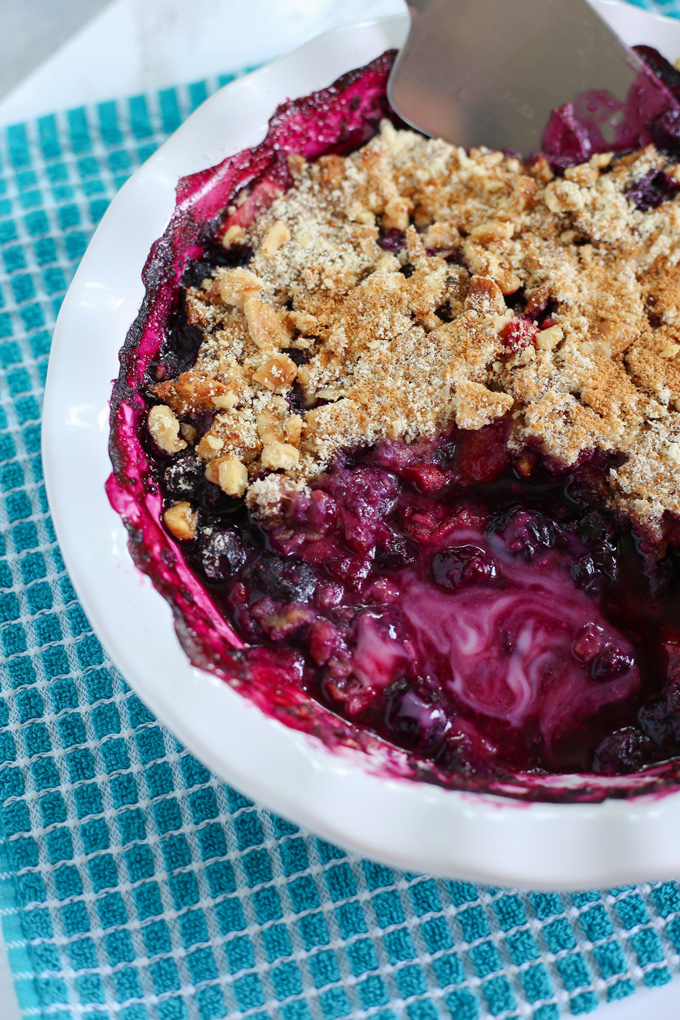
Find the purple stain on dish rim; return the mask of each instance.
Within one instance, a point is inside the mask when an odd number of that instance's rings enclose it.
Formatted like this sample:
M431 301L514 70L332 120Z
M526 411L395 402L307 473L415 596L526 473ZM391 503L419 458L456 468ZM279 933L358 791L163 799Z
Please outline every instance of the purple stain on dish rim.
M582 94L553 112L543 136L542 151L556 171L586 162L595 154L639 149L652 143L674 160L680 160L680 73L651 47L639 46L632 48L643 64L624 102L604 90L595 90Z
M618 581L609 524L595 512L567 519L579 474L549 481L543 505L509 511L512 494L531 499L530 487L514 475L500 426L469 434L455 432L429 447L391 447L362 453L358 463L338 464L290 507L293 535L269 535L270 551L264 555L247 521L238 532L237 511L206 492L186 453L161 469L143 441L149 372L158 371L169 324L177 317L181 283L193 266L207 262L223 227L224 210L244 189L249 195L229 222L247 223L290 185L285 155L296 151L311 160L327 152L348 153L368 141L389 111L385 87L394 54L388 53L318 93L279 107L264 143L179 182L175 212L163 237L154 245L144 269L145 300L121 353L121 370L112 397L110 450L114 471L106 486L110 501L126 522L132 557L172 606L179 638L192 663L216 674L281 722L319 737L337 751L360 748L369 767L384 773L528 799L592 801L669 788L677 779L678 763L662 760L675 738L673 696L657 682L653 702L638 711L640 680L657 663L638 665L631 640L607 617L606 594ZM556 112L547 130L548 154L556 166L570 166L602 148L604 122L618 112L602 94ZM659 61L640 83L635 117L619 119L617 141L621 149L646 141L656 116L670 141L679 85ZM210 524L191 557L172 540L160 523L163 493L184 497L198 493ZM535 729L546 767L559 774L532 774L529 745L520 744L507 720ZM630 198L643 209L663 201L670 178L642 180ZM634 622L658 636L676 602ZM557 701L544 689L541 670L561 675ZM380 239L385 250L400 252L404 236L394 230ZM624 572L641 570L634 550L621 551ZM670 685L677 658L672 638L665 653ZM595 774L582 776L584 759L579 743L589 747ZM443 671L458 700L448 701L436 677ZM488 756L494 740L506 767L494 769ZM305 632L313 666L297 640ZM582 625L585 605L593 626L586 634ZM186 335L184 356L190 357L194 337ZM475 682L460 688L461 671ZM590 723L601 714L608 729ZM645 773L625 775L648 763Z

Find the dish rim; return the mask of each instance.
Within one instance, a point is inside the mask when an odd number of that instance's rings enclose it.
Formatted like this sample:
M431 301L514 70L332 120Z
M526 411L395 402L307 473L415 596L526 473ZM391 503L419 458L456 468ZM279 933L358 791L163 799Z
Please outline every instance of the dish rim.
M680 828L680 792L593 804L525 803L487 794L462 792L375 775L356 758L330 751L318 741L272 720L231 688L190 665L174 634L169 607L130 560L124 526L107 502L102 486L111 469L107 451L109 381L117 372L117 354L142 300L141 270L152 243L161 235L174 208L174 186L179 177L219 162L229 152L255 144L263 134L269 114L296 81L294 95L307 94L379 54L370 47L398 45L408 22L404 15L335 28L267 66L223 87L201 106L130 179L111 204L91 242L62 305L54 335L43 409L43 458L48 498L60 547L80 601L109 656L134 691L198 758L224 779L254 799L332 841L396 867L494 884L566 889L668 877L677 871L680 857L669 851ZM654 22L680 44L680 22L611 0L596 0L596 6L616 19ZM72 371L74 355L87 352L95 321L103 327L104 343L81 375ZM234 144L215 149L215 126L231 113ZM223 748L212 705L231 721L229 750ZM167 669L175 686L169 698L160 680ZM238 123L242 108L250 109L253 121ZM83 473L76 451L93 469ZM154 637L164 642L149 655ZM118 591L130 601L117 607Z

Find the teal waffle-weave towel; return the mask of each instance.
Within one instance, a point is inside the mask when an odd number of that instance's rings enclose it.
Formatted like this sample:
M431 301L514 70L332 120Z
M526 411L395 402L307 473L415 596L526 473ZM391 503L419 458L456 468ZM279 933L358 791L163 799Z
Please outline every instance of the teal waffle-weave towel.
M673 882L577 895L522 894L401 873L352 857L252 804L209 774L155 721L108 662L75 597L55 542L45 497L40 460L40 408L52 328L61 299L96 224L121 183L219 82L213 81L77 110L11 128L0 134L0 644L5 658L0 667L0 914L21 1009L26 1017L65 1020L211 1020L227 1016L260 1020L333 1020L347 1016L383 1020L479 1020L484 1017L549 1019L592 1012L603 1001L625 997L640 987L664 984L680 969L680 887ZM666 12L680 7L671 0L657 6Z

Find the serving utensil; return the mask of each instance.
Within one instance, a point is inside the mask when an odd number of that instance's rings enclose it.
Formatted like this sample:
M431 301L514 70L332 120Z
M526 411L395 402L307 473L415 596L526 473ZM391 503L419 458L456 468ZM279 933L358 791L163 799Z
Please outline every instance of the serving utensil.
M396 61L389 82L390 103L405 122L423 132L469 148L482 145L495 149L511 149L526 154L540 151L543 133L552 111L584 94L608 93L622 106L643 66L638 56L627 47L586 0L407 0L412 20L409 36ZM616 123L603 126L614 136Z

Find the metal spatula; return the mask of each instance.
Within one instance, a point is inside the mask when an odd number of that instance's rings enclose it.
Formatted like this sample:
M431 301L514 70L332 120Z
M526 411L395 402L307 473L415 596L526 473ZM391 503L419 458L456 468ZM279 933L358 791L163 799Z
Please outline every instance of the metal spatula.
M637 56L625 46L586 0L408 0L412 23L408 40L398 57L390 79L389 98L396 111L406 122L429 135L435 135L468 148L481 145L528 154L540 151L542 135L552 111L586 92L606 91L623 105L642 66Z

